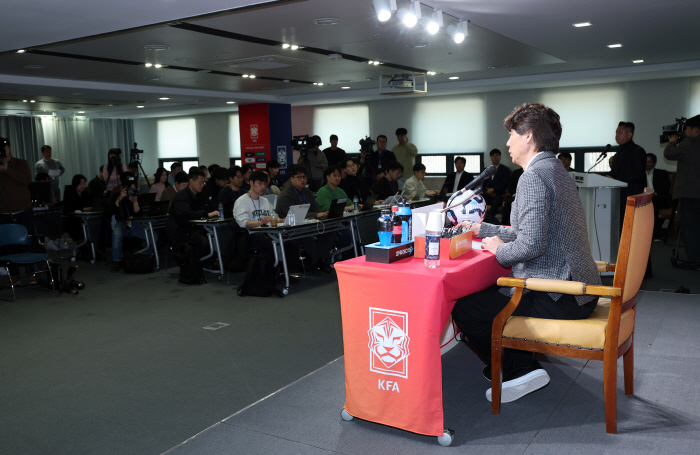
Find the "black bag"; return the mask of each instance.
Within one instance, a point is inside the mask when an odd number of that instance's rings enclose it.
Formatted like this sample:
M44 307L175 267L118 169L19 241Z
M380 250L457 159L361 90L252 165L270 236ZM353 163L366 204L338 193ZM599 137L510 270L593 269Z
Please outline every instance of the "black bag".
M236 289L239 296L249 296L268 297L274 294L281 298L284 297L283 292L275 288L278 272L278 267L268 267L267 262L269 259L257 253L251 256L249 260L247 269L243 284Z
M191 244L186 243L180 246L179 253L173 253L174 258L180 267L180 274L178 280L181 283L191 285L198 285L205 284L206 280L204 277L203 267L199 258Z
M224 269L233 272L239 272L246 271L251 254L248 240L249 236L246 232L245 235L235 235L224 255Z
M155 272L156 264L153 254L141 253L124 253L122 261L122 267L126 273L145 274Z

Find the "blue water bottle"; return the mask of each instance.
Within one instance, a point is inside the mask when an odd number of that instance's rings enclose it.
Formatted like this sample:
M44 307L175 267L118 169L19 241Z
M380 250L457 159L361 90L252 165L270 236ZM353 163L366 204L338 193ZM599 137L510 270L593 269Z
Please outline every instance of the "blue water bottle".
M378 234L380 243L380 246L390 246L392 238L393 232L393 227L390 212L388 209L383 209L380 216L377 221Z
M401 242L404 243L409 242L413 240L412 233L412 212L408 203L406 202L400 202L398 209L398 214L401 219L402 231Z

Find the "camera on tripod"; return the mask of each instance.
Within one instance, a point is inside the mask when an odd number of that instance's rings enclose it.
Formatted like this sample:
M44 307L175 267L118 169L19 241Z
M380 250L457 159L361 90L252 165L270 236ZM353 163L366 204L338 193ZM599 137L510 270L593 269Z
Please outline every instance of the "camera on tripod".
M684 138L685 124L687 120L685 117L675 119L676 123L668 125L662 126L662 133L660 136L660 144L663 144L669 142L669 137L672 136L677 135L680 140Z
M130 162L133 162L140 163L140 155L144 153L143 150L141 150L137 148L137 144L138 143L134 142L133 147L130 151Z
M364 137L366 138L360 139L359 143L361 147L361 152L369 153L373 151L374 146L376 142L368 136Z

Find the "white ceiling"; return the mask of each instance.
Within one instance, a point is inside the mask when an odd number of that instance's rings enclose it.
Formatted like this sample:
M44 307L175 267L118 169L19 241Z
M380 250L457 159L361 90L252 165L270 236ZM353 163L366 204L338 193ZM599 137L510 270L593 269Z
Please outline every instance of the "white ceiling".
M226 101L307 104L322 102L347 102L379 98L379 76L429 69L441 73L428 78L429 95L533 86L700 75L699 32L700 3L683 0L606 0L567 1L557 0L423 1L424 15L433 7L443 9L447 25L461 19L470 21L468 38L460 45L452 43L443 31L432 37L417 27L408 30L394 17L385 24L377 21L371 0L313 0L268 2L241 0L187 2L179 0L152 0L139 2L111 0L45 2L38 0L5 0L0 55L0 109L7 113L37 113L58 111L67 116L80 109L93 116L143 117L234 110ZM297 59L299 64L275 69L256 69L229 65L230 61L256 57ZM312 19L334 17L343 22L332 26L313 25ZM283 50L277 43L290 42L305 47L297 51ZM145 50L146 44L165 44L169 49L160 51ZM158 69L143 67L144 62L161 63L170 67ZM592 27L574 28L572 22L591 21ZM344 54L341 60L329 60L328 53ZM382 66L367 65L364 60L381 60ZM243 73L257 74L255 80L239 77ZM607 44L622 43L622 49L608 49ZM30 49L26 54L14 53L19 48ZM632 59L644 59L644 64L633 64ZM400 7L408 4L408 0L397 0ZM198 69L224 73L201 73ZM33 64L44 68L25 68Z

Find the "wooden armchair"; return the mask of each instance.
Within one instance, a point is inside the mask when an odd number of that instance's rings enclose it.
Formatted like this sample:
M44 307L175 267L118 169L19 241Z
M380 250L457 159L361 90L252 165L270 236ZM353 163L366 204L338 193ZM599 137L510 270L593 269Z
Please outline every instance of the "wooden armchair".
M599 271L615 271L613 286L588 285L580 282L540 279L500 278L497 283L502 286L515 287L515 292L507 306L494 320L492 330L492 412L497 415L500 411L502 386L502 357L504 348L508 348L578 358L600 360L604 361L604 397L607 433L616 434L617 359L623 355L625 395L633 395L633 348L636 296L644 276L650 249L654 224L654 215L652 203L653 191L648 187L641 195L627 197L625 215L618 256L616 265L598 262ZM608 296L612 299L599 299L598 305L589 318L582 320L556 320L511 316L518 305L525 289L543 292L552 292L576 295Z

